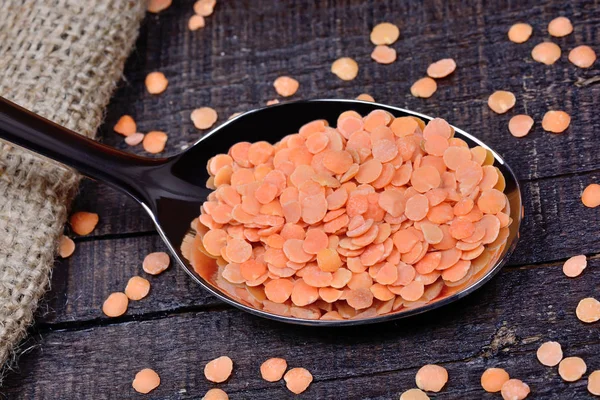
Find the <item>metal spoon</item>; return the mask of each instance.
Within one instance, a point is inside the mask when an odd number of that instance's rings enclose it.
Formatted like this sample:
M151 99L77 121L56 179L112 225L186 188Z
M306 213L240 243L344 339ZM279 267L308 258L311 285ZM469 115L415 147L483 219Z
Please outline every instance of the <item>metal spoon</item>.
M504 174L512 221L509 229L506 245L498 251L491 263L479 272L474 282L458 291L428 304L412 306L391 314L337 321L301 319L270 313L253 307L239 299L233 298L216 285L213 276L200 276L181 254L180 246L184 237L190 228L190 222L199 215L201 204L210 192L205 186L208 176L206 166L209 159L217 153L226 153L233 144L242 141L256 142L262 140L274 143L286 135L296 132L303 124L316 119L327 119L333 127L340 113L351 109L365 115L376 109L383 109L396 116L416 116L427 122L433 118L414 112L381 104L351 100L338 100L324 99L284 103L247 112L224 123L204 136L184 153L168 158L146 158L123 152L84 137L28 111L0 97L0 138L72 167L88 177L104 182L130 195L144 207L154 222L157 230L177 262L197 283L223 301L256 315L289 323L324 326L356 325L386 321L425 312L453 302L474 291L492 278L507 261L516 246L521 218L521 195L518 182L512 170L499 155L478 139L455 127L455 136L464 140L471 146L479 145L491 151L495 159L494 164Z

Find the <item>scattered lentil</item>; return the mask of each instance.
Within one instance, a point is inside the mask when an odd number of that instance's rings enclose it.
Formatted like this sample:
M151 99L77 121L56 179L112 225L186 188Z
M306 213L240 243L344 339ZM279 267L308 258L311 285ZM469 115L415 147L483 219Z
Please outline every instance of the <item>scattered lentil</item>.
M600 302L593 298L583 298L578 304L576 310L576 314L579 320L583 322L590 323L597 322L600 318Z
M591 373L588 378L588 383L587 388L590 393L594 395L600 396L600 370L596 370Z
M506 91L499 90L490 95L488 99L488 106L495 112L499 114L503 114L512 108L513 108L516 102L516 98L513 93Z
M221 389L217 388L213 388L209 390L208 390L206 394L202 397L202 400L229 400L229 398L226 392Z
M571 119L567 113L563 111L548 111L544 116L542 122L542 128L547 131L554 133L561 133L565 131L569 127Z
M126 136L124 140L127 145L131 146L135 146L141 143L142 143L143 140L145 136L143 133L133 133L132 135Z
M591 208L594 208L600 205L600 184L589 184L584 190L581 198L584 205Z
M448 374L446 369L437 365L429 364L420 368L416 375L416 383L418 388L425 391L438 392L444 387L448 380Z
M127 296L123 293L119 292L115 292L110 294L104 302L102 309L103 313L109 317L117 317L123 315L127 310L128 304L128 300Z
M587 261L585 255L577 255L579 256L574 256L570 258L564 263L563 268L563 272L566 276L571 278L579 276L587 266Z
M72 214L69 220L72 229L76 234L81 235L87 235L91 233L95 228L98 223L99 219L99 214L81 211Z
M273 85L277 93L281 96L285 97L289 97L295 94L299 87L299 82L291 77L285 76L281 76L274 81Z
M262 363L260 369L262 378L269 382L275 382L280 380L283 376L287 368L287 363L285 359L281 358L271 358Z
M527 115L521 114L520 115L516 115L511 118L509 122L508 128L511 134L515 137L523 137L527 135L530 131L534 123L534 119Z
M196 14L192 16L191 16L188 22L188 26L189 30L194 31L195 31L204 27L205 27L205 18L201 15Z
M230 357L225 356L221 356L207 363L204 369L204 374L207 380L212 382L219 383L226 381L230 376L232 372L233 368L233 363Z
M420 389L410 389L402 393L400 397L400 400L429 400L430 398L427 394Z
M148 4L147 5L147 10L152 13L158 13L165 10L166 9L172 4L172 0L149 0Z
M150 392L156 388L160 385L160 378L158 374L154 370L147 368L141 370L136 374L134 379L132 383L132 387L139 393L146 394Z
M211 128L216 122L218 118L218 114L213 108L207 107L202 107L192 111L190 117L195 127L202 130Z
M388 46L384 45L377 45L374 49L371 54L371 58L378 63L383 64L391 64L396 60L397 56L396 50Z
M151 72L146 76L145 83L147 90L150 94L159 94L165 91L168 85L168 80L162 72Z
M127 297L131 300L140 300L147 296L149 292L150 288L150 282L144 278L137 276L133 276L135 277L130 278L124 292Z
M481 377L481 385L485 391L492 393L500 392L502 387L510 378L508 373L504 369L498 368L489 368L484 371Z
M75 250L75 245L74 241L70 238L66 236L62 235L60 239L59 246L59 256L62 258L67 258L71 256Z
M510 41L520 44L526 42L531 36L533 32L532 26L526 23L517 23L512 25L508 32L508 36Z
M416 81L411 87L411 94L416 97L427 98L431 97L437 89L437 84L434 79L429 77L425 77Z
M569 61L575 65L580 68L588 68L592 66L596 60L596 54L592 48L586 45L581 45L572 49L569 53L568 57Z
M429 65L427 69L427 73L429 77L434 78L443 78L449 75L455 71L456 67L456 62L451 58L445 58L447 59L442 59L435 62Z
M567 357L562 360L559 365L558 370L559 374L563 380L569 382L573 382L579 380L585 373L587 369L586 363L579 357Z
M295 394L299 394L304 392L308 387L313 380L312 374L308 370L304 368L293 368L288 371L283 377L285 382L288 389Z
M549 341L544 343L538 348L537 353L537 357L541 364L551 367L555 366L559 364L563 357L563 352L560 343L553 341Z
M526 398L530 393L530 389L528 385L518 379L510 379L502 385L501 394L504 400L522 400Z
M124 115L119 118L113 129L116 132L126 137L135 134L137 130L137 126L134 120L130 115Z
M347 57L343 57L338 59L332 64L331 71L341 79L347 81L355 79L358 74L359 69L358 65L354 59Z
M394 43L399 37L400 33L398 27L391 23L386 22L378 24L374 27L370 35L370 39L373 44L378 45L390 45Z
M199 0L194 4L193 8L195 13L201 16L205 17L209 16L213 13L215 5L216 5L216 0Z
M364 93L356 97L356 100L358 100L374 102L375 100L371 95Z
M144 258L142 266L145 272L151 275L157 275L163 272L168 268L170 263L170 259L167 253L163 252L154 252L149 254Z
M166 145L168 139L168 135L164 132L160 131L149 131L144 137L142 143L144 150L149 153L155 154L159 153L163 151Z
M560 57L562 53L560 47L554 43L550 42L542 42L535 46L532 50L531 54L533 59L538 62L548 65L554 64Z
M549 23L548 27L548 31L550 35L557 37L563 37L568 35L573 32L573 27L570 20L567 18L562 16L554 19Z

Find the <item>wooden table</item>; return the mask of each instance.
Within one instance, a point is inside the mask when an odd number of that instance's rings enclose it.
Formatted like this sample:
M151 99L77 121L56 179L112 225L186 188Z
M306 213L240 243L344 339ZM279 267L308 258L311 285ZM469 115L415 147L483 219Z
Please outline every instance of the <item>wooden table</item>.
M193 108L209 105L217 109L222 122L232 113L256 108L277 97L271 84L278 75L291 75L300 81L300 91L291 99L352 98L366 91L378 101L442 117L489 143L511 164L520 178L525 208L520 244L508 264L496 278L468 298L426 315L379 325L342 329L324 329L290 326L254 317L227 306L206 293L175 265L159 277L149 277L153 287L148 298L131 304L125 317L106 319L99 309L109 292L122 291L129 277L142 273L141 262L147 252L165 250L146 213L130 199L101 184L85 182L73 209L99 212L101 222L92 235L76 239L77 249L71 258L57 262L50 291L42 304L17 369L7 375L3 391L9 399L198 399L214 385L225 389L232 399L294 399L283 383L267 383L260 378L258 367L267 357L284 356L290 365L308 367L315 379L301 399L397 399L403 391L415 386L414 375L423 364L438 363L449 370L450 381L436 399L500 398L483 392L478 381L487 367L501 367L530 385L534 399L589 399L585 379L565 384L554 369L538 364L535 354L541 342L559 340L566 354L584 357L590 371L600 368L600 325L580 323L573 312L580 298L599 295L600 210L584 208L579 195L587 184L600 181L600 85L577 86L578 81L600 75L600 61L586 71L567 62L567 51L579 44L590 44L600 53L600 1L433 1L429 2L336 0L322 1L222 0L202 30L193 33L186 29L194 1L178 1L164 13L148 16L99 136L104 142L125 149L122 139L110 129L123 113L134 115L140 131L163 130L169 133L168 154L174 154L201 136L188 118ZM555 41L564 51L556 65L546 66L531 60L531 47L548 38L547 22L562 14L574 21L575 33ZM385 20L399 24L398 61L385 67L370 60L369 33L374 24ZM408 88L423 75L429 63L446 56L458 60L455 74L438 82L438 90L431 99L413 98ZM235 361L234 374L226 384L210 385L202 375L206 361L227 354ZM145 366L157 370L161 377L161 387L146 396L137 395L130 387L134 374ZM563 109L572 115L571 127L560 136L542 131L540 121L548 109ZM332 61L341 56L353 56L361 66L358 79L343 83L329 72ZM486 105L487 97L498 88L515 92L518 105L505 115L496 115ZM518 113L528 113L537 121L531 134L521 140L506 131L509 118ZM578 253L590 256L587 270L578 279L567 279L560 270L565 259ZM162 70L170 80L166 93L155 97L146 93L143 82L148 71ZM506 34L509 27L520 20L534 25L534 36L524 44L509 43Z

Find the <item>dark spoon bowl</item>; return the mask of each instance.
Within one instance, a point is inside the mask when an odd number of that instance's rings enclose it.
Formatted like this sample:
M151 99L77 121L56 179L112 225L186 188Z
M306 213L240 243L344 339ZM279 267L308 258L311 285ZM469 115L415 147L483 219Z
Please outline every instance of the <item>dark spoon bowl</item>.
M223 301L255 315L288 323L318 326L343 326L376 323L409 316L432 310L460 299L482 286L494 276L507 261L516 246L521 219L521 193L515 174L500 156L477 138L454 126L455 136L466 141L470 147L478 145L492 151L495 166L500 169L506 180L506 191L509 203L511 222L506 244L489 267L482 271L477 280L462 290L428 304L374 317L343 320L312 320L283 316L257 309L230 296L218 287L210 277L199 275L183 256L180 247L184 237L190 230L190 222L199 215L201 205L211 191L204 186L209 176L206 167L208 160L216 154L226 153L233 144L243 141L253 142L260 141L277 142L286 135L297 132L302 125L315 119L325 119L334 127L341 112L352 110L364 115L376 109L383 109L396 117L415 116L428 122L432 117L403 109L376 103L353 100L322 99L285 103L246 112L224 123L205 135L186 151L170 158L149 158L132 155L83 137L0 98L0 138L21 146L72 167L88 177L104 182L132 196L146 209L156 226L157 230L177 262L198 284Z

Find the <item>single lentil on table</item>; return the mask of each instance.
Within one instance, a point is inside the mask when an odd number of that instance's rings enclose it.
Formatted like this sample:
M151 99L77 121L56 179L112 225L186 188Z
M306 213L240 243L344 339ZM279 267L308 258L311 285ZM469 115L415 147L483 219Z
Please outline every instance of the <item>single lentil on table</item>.
M264 142L234 144L228 153L215 155L207 165L210 176L208 186L215 189L202 206L200 217L192 222L194 232L185 238L181 251L199 274L240 302L276 314L311 319L343 319L375 316L408 309L443 298L471 284L496 261L505 245L511 220L502 177L486 150L480 147L469 148L466 142L453 136L453 128L441 118L427 123L411 117L395 118L383 110L375 110L364 117L353 111L342 112L334 129L323 120L312 121L274 145Z

